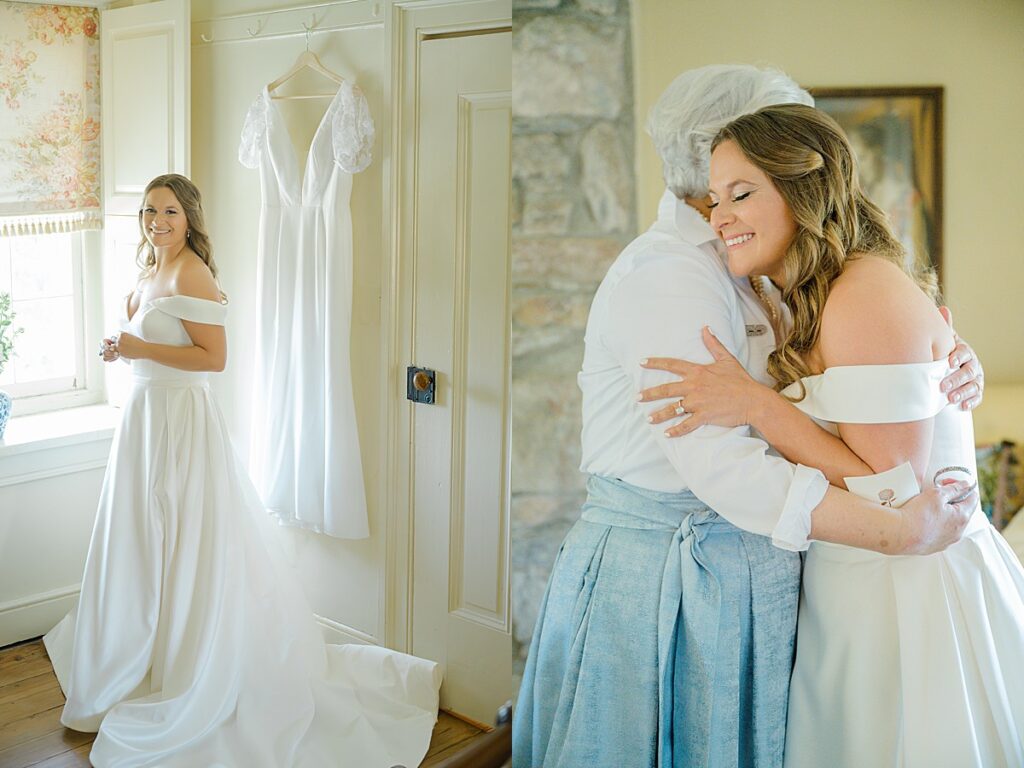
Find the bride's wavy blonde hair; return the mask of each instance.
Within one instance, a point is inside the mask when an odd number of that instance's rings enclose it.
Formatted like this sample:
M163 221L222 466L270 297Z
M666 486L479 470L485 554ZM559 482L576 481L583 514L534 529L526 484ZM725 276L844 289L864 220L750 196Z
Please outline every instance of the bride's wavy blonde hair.
M830 116L814 108L796 103L767 107L734 120L721 131L712 144L712 150L725 141L734 140L748 160L765 173L786 202L794 218L797 231L785 255L782 298L794 317L792 329L781 339L768 359L768 373L776 379L778 391L812 372L804 358L818 340L822 313L833 282L841 275L850 254L873 254L899 265L934 301L938 295L936 274L931 269L911 267L906 252L889 225L885 213L865 196L859 184L854 154L843 131ZM803 386L795 401L804 399Z

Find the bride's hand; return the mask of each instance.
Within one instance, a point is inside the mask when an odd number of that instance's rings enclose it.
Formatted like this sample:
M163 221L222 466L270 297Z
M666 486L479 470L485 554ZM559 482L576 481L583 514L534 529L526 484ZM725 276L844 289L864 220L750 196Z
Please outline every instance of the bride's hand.
M958 501L973 486L967 482L961 481L955 483L927 488L900 508L901 518L900 540L892 554L913 555L925 555L940 552L960 539L979 501L978 491L976 486L963 498Z
M119 334L115 343L115 349L120 357L128 360L137 359L143 356L143 354L146 342L139 338L131 334L123 332Z
M116 342L116 337L102 338L101 345L99 354L102 358L104 362L115 362L120 356L115 346Z
M687 434L705 424L732 427L751 423L752 408L759 396L772 391L752 378L706 326L702 331L704 344L713 356L714 362L706 365L670 358L649 358L641 363L644 368L669 371L680 376L681 380L645 389L640 394L638 400L642 402L672 398L670 404L652 412L648 420L652 423L660 423L681 416L679 409L685 410L685 419L665 431L666 436L675 437Z

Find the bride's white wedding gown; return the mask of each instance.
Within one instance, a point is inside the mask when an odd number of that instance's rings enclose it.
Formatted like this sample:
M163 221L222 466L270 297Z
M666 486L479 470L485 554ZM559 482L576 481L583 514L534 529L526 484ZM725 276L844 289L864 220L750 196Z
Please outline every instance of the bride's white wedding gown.
M806 555L798 626L797 655L791 688L785 768L1014 768L1024 767L1024 572L1018 559L978 507L962 539L943 552L927 556L892 557L827 543L813 542ZM926 483L940 470L959 466L977 478L972 416L947 403L938 385L948 371L945 359L933 363L836 367L803 380L808 394L797 406L835 434L835 423L893 423L935 418ZM892 499L897 505L918 491L916 479L907 464L912 489L901 490L899 470L860 480L859 494L875 501ZM797 394L795 384L785 393Z
M378 647L325 645L307 603L277 541L276 530L234 454L222 414L212 398L205 373L186 372L140 359L132 363L135 382L114 439L85 569L79 604L43 640L67 699L61 722L77 730L98 732L90 757L95 766L160 766L164 768L300 768L416 766L426 752L437 713L440 674L437 664ZM151 342L180 345L191 344L180 320L223 325L227 306L201 299L175 295L141 305L125 329Z

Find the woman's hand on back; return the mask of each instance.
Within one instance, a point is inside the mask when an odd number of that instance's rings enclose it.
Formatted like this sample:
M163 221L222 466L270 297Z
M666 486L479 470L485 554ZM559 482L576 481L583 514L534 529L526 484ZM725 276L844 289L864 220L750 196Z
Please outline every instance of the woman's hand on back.
M948 360L950 368L954 369L941 383L941 390L947 394L950 403L958 404L962 410L973 410L982 402L984 387L984 373L980 362L971 346L962 340L956 333L952 325L952 315L948 307L943 306L938 309L954 334L956 345Z
M669 371L680 376L680 380L646 389L640 393L639 400L643 402L672 398L670 404L652 412L647 419L652 423L661 423L680 416L679 409L685 410L684 420L666 430L665 434L670 437L685 435L705 424L732 427L750 424L759 398L773 391L752 378L739 362L713 334L706 325L702 332L704 344L714 357L714 363L702 364L670 358L648 358L641 365L646 368Z

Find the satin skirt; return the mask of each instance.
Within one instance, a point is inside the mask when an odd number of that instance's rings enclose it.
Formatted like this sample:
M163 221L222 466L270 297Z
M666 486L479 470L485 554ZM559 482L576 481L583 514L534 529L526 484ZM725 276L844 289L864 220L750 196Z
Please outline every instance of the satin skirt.
M614 479L591 477L582 517L568 533L555 562L535 627L513 724L513 767L521 768L651 768L655 766L697 768L777 767L782 765L789 680L792 668L800 573L800 556L774 547L767 538L736 529L689 493L669 494L642 489Z
M326 646L279 541L279 535L234 455L223 418L205 385L188 381L150 382L138 381L128 400L112 448L86 564L79 604L43 640L67 699L61 721L74 730L98 732L90 757L94 766L304 768L416 766L426 753L437 713L440 676L437 664L381 648L355 645Z
M1024 572L1015 554L979 510L975 513L962 540L941 553L920 557L890 557L837 545L813 543L806 557L799 621L797 653L791 692L785 768L1019 768L1024 765Z

